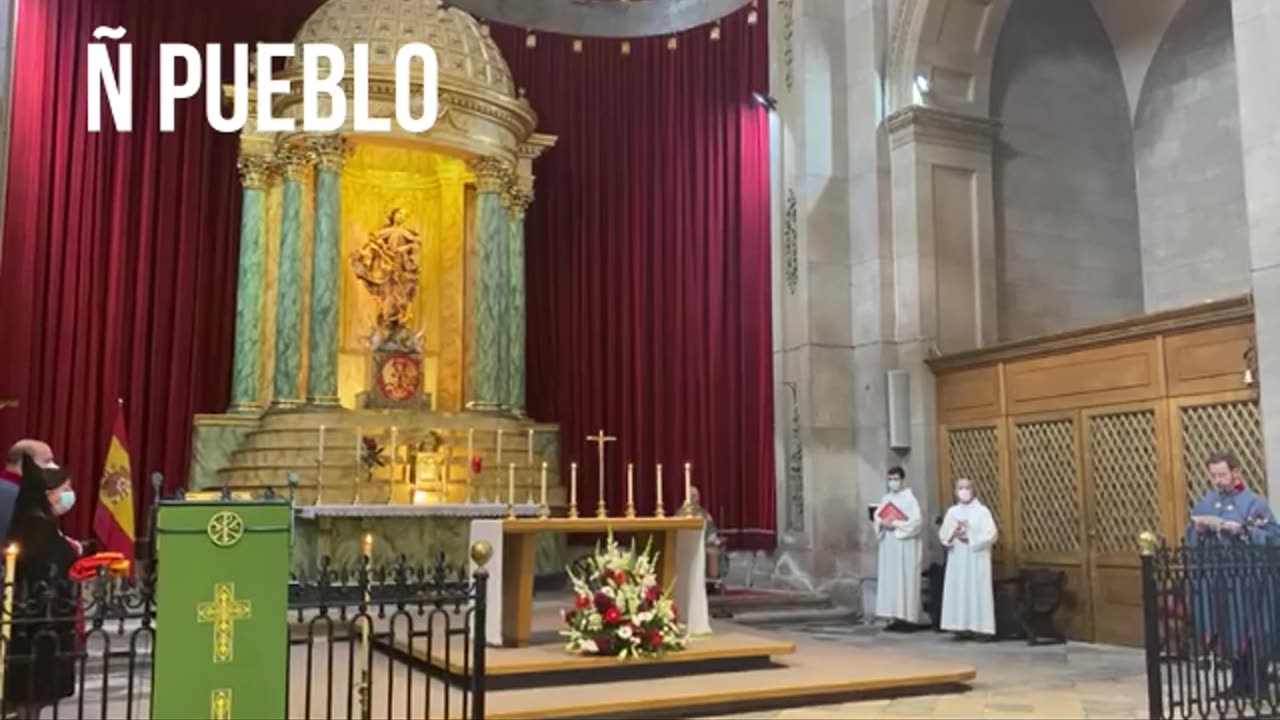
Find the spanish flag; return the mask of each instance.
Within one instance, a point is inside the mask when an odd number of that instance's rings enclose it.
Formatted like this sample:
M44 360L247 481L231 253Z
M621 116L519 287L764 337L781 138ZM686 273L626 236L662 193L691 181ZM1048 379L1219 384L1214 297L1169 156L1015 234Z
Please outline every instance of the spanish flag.
M135 535L133 487L130 459L125 438L125 425L122 406L117 411L99 490L93 525L94 533L102 544L102 550L120 553L130 560L134 559L134 545Z

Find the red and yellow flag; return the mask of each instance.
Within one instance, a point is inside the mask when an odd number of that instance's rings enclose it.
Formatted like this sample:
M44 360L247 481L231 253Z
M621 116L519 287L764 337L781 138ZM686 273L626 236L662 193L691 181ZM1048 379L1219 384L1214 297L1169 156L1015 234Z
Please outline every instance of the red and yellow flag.
M134 557L135 524L134 519L133 485L130 459L125 438L125 425L122 407L117 411L99 490L93 525L94 533L102 544L102 550L121 553L131 561Z

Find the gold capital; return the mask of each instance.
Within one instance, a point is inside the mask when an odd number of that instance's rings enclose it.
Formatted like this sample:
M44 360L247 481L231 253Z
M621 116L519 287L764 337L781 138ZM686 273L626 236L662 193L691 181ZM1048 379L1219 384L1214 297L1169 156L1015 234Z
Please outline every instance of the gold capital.
M317 167L321 169L340 171L344 161L350 153L350 147L341 135L319 136L311 141L311 149L316 160Z
M468 166L475 175L478 191L484 192L501 193L506 185L511 174L511 169L508 164L496 158L483 156L468 160Z
M517 220L522 220L525 216L528 208L533 198L533 191L522 187L513 182L508 184L503 190L503 204Z
M275 170L275 164L271 158L261 155L240 155L237 164L243 187L259 189L265 187Z
M277 159L285 177L296 180L304 177L316 160L316 153L308 148L290 145L277 150Z

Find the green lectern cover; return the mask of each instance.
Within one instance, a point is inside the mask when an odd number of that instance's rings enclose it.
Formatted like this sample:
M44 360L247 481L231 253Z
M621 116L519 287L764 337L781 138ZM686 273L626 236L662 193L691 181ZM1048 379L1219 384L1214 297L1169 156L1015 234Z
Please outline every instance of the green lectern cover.
M284 718L286 710L287 637L290 507L287 502L177 502L161 503L156 520L157 583L156 642L152 717L179 720L233 720L237 718Z

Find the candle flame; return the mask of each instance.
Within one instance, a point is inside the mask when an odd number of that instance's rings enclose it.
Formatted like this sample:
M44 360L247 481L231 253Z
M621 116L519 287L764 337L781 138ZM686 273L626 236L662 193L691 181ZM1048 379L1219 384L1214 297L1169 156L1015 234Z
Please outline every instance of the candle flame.
M5 550L5 555L9 557L14 557L18 555L20 549L18 543L15 542L8 545Z

